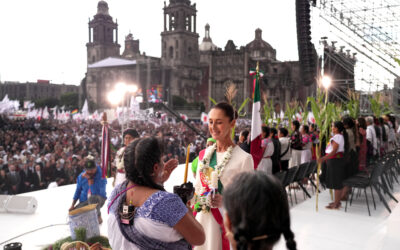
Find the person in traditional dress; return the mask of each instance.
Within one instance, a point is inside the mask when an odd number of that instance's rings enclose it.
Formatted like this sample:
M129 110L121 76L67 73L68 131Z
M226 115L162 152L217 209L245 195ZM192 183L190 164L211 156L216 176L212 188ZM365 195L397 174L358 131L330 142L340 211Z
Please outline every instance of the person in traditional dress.
M345 177L345 166L346 162L344 156L346 151L348 151L348 140L346 131L342 122L340 121L335 121L332 126L333 137L331 138L329 143L325 151L326 155L318 159L318 163L322 163L326 161L326 173L325 182L327 188L335 190L334 201L325 207L328 209L338 209L342 206L340 200L342 199L343 181Z
M301 160L301 164L309 162L312 160L312 154L311 150L312 146L312 140L310 135L309 134L309 126L307 125L302 125L300 129L302 144Z
M164 163L162 159L163 153L163 147L159 139L155 137L149 137L135 140L126 147L124 159L127 180L116 186L109 198L108 209L109 213L108 224L108 238L112 249L164 249L185 250L190 249L194 245L201 245L206 240L203 228L196 220L188 204L184 204L180 196L165 191L163 184L178 165L177 159L172 159Z
M359 136L359 141L360 147L359 145L358 160L359 164L358 167L359 171L366 171L367 161L367 144L366 131L367 127L366 122L364 118L361 117L357 119L357 124Z
M303 147L301 135L299 131L300 125L300 124L297 120L293 120L291 125L292 131L293 131L290 137L291 137L291 150L292 154L291 156L290 167L300 166L299 165L301 164L301 160L302 148Z
M250 132L247 130L242 130L240 134L238 144L240 147L240 148L244 150L245 152L250 153L250 145L249 138Z
M124 146L119 149L116 154L115 161L116 171L114 179L113 186L120 184L126 180L125 173L125 169L124 162L123 158L124 158L125 147L131 143L134 139L139 138L139 134L138 133L135 129L129 128L123 132L123 144Z
M356 149L357 137L356 139L357 134L355 133L356 129L354 119L348 116L343 118L343 124L345 128L348 138L348 151L346 155L345 156L345 161L344 179L350 178L358 172L358 155ZM342 193L342 201L346 201L350 187L348 186L344 186Z
M267 249L272 250L274 245L280 238L282 234L286 241L287 250L297 250L293 232L290 227L290 219L289 208L286 191L276 179L262 172L254 172L252 173L245 173L235 176L233 183L240 183L240 185L231 184L226 188L223 201L226 210L224 222L228 237L233 249L243 250L254 249Z
M203 158L205 151L205 149L204 149L199 152L199 156L198 156L192 161L191 166L192 171L194 179L195 177L196 179L196 174L197 170L199 157ZM208 147L216 143L216 140L211 137L212 138L208 138L207 141L206 147Z
M395 130L396 125L396 121L395 117L390 115L386 115L384 118L386 122L387 122L389 127L388 142L388 150L389 152L393 151L396 147L396 137L395 133L396 129Z
M287 171L289 166L290 154L290 139L288 136L288 130L285 128L280 128L278 134L279 139L281 146L280 159L281 167L281 171Z
M223 225L223 220L224 210L222 206L222 200L224 187L232 183L234 176L240 173L254 171L254 165L251 155L243 151L239 146L235 145L231 138L231 134L232 130L235 126L237 116L232 106L227 103L222 102L215 105L209 112L209 130L212 137L216 140L215 144L207 148L204 157L200 158L195 181L194 211L197 212L196 218L203 227L206 235L206 240L204 244L195 247L196 250L226 250L230 249L229 241L226 237Z
M273 162L271 158L274 152L274 146L273 142L271 138L270 128L266 126L262 126L262 134L261 136L262 140L261 145L263 153L263 156L258 166L257 170L266 172L268 174L272 175L273 173Z
M374 126L374 120L372 116L368 116L366 119L367 129L366 129L367 149L367 159L368 163L370 163L375 159L378 154L378 145L376 133Z
M281 171L280 159L281 149L281 145L278 136L278 131L276 128L272 127L270 129L270 137L272 141L274 148L273 153L271 157L272 163L272 175Z

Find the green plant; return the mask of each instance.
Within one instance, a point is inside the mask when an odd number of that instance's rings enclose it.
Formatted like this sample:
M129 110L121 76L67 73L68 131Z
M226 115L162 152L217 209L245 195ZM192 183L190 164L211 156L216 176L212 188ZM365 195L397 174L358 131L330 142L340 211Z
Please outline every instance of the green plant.
M264 101L263 110L264 110L263 115L263 119L264 123L268 126L270 126L273 120L274 108L273 102L272 100L268 101L267 96L264 92L263 97L263 103Z
M57 241L53 244L51 245L51 249L54 250L60 250L62 245L63 244L67 242L71 242L73 241L71 237L68 237L61 239ZM50 247L46 247L45 250L50 249Z
M348 89L348 101L345 105L346 108L349 113L349 116L353 118L353 119L357 119L360 115L360 95L354 91Z
M76 237L76 241L81 241L85 242L86 238L86 228L80 227L79 228L75 228L74 230Z
M215 105L218 103L211 97L209 97L210 101Z
M225 94L224 94L226 99L229 104L231 104L235 111L236 110L237 112L239 117L244 117L246 114L246 112L243 112L244 109L246 105L250 100L251 99L247 97L241 104L237 110L236 106L237 106L235 101L234 100L236 96L238 91L235 84L231 81L227 81L229 82L226 82ZM211 97L209 97L210 101L215 105L217 104L217 101ZM232 131L231 138L234 139L235 133L235 128L233 128Z
M375 117L380 117L382 114L382 107L380 103L380 98L381 96L379 92L374 95L370 96L369 99L371 110Z
M288 128L289 132L291 133L293 132L291 128L291 124L295 116L298 111L299 108L298 103L297 101L294 101L290 103L286 103L286 106L285 117L287 117L289 125Z
M97 236L93 237L87 240L86 243L89 243L87 244L91 245L98 242L104 247L110 248L111 247L109 241L107 237L101 236Z

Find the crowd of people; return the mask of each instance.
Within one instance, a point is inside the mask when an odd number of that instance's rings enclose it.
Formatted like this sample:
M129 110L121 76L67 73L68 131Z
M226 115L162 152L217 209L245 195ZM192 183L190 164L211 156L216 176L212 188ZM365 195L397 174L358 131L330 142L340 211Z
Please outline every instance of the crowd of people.
M314 160L324 163L320 181L327 187L335 190L335 200L326 207L333 210L341 207L340 201L346 198L348 190L343 184L344 180L359 171L364 171L370 162L397 147L397 123L394 117L389 115L380 118L368 117L355 119L347 117L332 124L330 138L320 141L320 130L313 124L301 124L295 119L289 129L281 126L262 126L261 158L257 166L251 155L250 130L245 126L236 126L237 116L232 106L226 103L219 103L210 110L208 126L192 123L197 128L212 137L206 141L181 124L165 124L156 128L151 124L138 121L132 122L122 135L118 124L110 124L112 146L116 160L114 165L124 178L119 180L109 198L105 192L105 181L101 178L99 165L101 138L101 124L92 122L73 122L65 124L48 121L27 120L13 121L1 117L0 144L0 184L2 194L13 194L78 182L70 210L92 203L98 203L99 222L101 223L100 207L108 202L108 236L112 247L116 249L146 249L155 247L163 249L190 249L192 245L197 250L228 249L271 249L283 234L288 249L293 250L297 248L290 225L289 207L285 190L271 175ZM190 145L190 162L198 155L196 167L192 169L195 177L194 188L194 197L188 197L187 192L172 194L165 191L163 185L177 165L184 162L188 143ZM322 157L316 158L316 145L322 145ZM237 137L232 138L232 130L236 128Z
M277 128L264 126L262 128L262 145L263 155L257 169L271 175L281 171L287 171L288 168L296 166L316 160L316 144L322 147L322 157L318 159L320 163L323 163L321 181L327 187L335 190L335 201L329 204L326 208L333 209L339 209L341 206L340 200L347 200L348 188L342 185L344 180L356 174L360 171L365 171L368 164L376 158L394 150L398 145L396 132L398 127L395 117L390 115L386 115L379 118L371 116L354 119L347 116L343 117L341 121L334 122L330 130L331 135L327 142L320 143L320 133L318 128L313 124L302 124L298 121L294 120L291 125L292 133L288 136L288 129L281 127Z
M92 155L98 165L100 159L101 137L102 126L99 122L89 121L76 122L72 120L67 123L51 120L40 120L34 119L12 120L0 115L0 194L15 194L33 191L68 184L76 183L77 178L84 169L86 156ZM205 147L205 140L181 124L164 124L156 129L154 125L141 121L132 121L125 126L134 127L141 137L148 136L158 136L162 138L165 152L164 160L177 159L180 163L184 163L188 143L192 143L191 152L192 160L200 150ZM112 158L114 158L116 153L123 143L120 124L115 122L110 124L110 135ZM198 129L206 132L207 127L196 123L191 124Z
M163 185L177 165L177 160L163 161L163 145L157 137L137 138L124 148L125 181L115 187L108 200L108 236L112 249L193 249L199 250L254 249L271 249L283 234L288 249L293 250L297 249L290 223L289 208L285 190L276 179L262 171L255 171L252 156L241 148L248 148L245 131L241 133L237 142L233 140L231 135L237 118L231 104L219 103L213 107L209 113L209 123L208 128L212 139L208 140L209 146L199 154L198 163L195 169L194 198L187 190L190 185L174 189L174 194L166 192Z

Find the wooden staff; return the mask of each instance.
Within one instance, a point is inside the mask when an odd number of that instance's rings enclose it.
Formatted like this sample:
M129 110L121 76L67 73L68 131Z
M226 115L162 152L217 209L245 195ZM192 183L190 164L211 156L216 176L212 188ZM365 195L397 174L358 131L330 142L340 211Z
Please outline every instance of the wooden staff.
M190 143L187 148L186 163L185 168L184 183L188 182L187 181L188 169L189 160L190 148Z

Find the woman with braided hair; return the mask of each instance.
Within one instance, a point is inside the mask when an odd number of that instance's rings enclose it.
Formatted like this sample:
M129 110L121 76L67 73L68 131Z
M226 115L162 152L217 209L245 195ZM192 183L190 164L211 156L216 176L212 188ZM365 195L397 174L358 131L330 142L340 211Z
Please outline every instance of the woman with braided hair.
M244 250L272 250L274 245L280 238L282 233L286 241L286 245L289 250L296 250L296 243L294 240L294 235L290 227L290 219L288 202L286 192L279 182L273 177L263 172L247 172L236 176L231 183L225 190L223 201L226 212L224 220L225 228L228 237L232 247L231 249ZM234 184L239 182L240 185Z
M191 249L193 245L201 245L205 240L204 231L202 227L196 220L190 208L175 194L166 192L164 189L163 184L169 177L171 173L177 166L177 160L173 159L165 163L162 160L163 152L163 148L159 140L155 137L147 137L149 138L137 139L127 146L124 155L124 161L126 176L127 180L116 186L111 195L108 207L109 214L108 225L108 235L110 244L113 249L172 249L176 250Z

